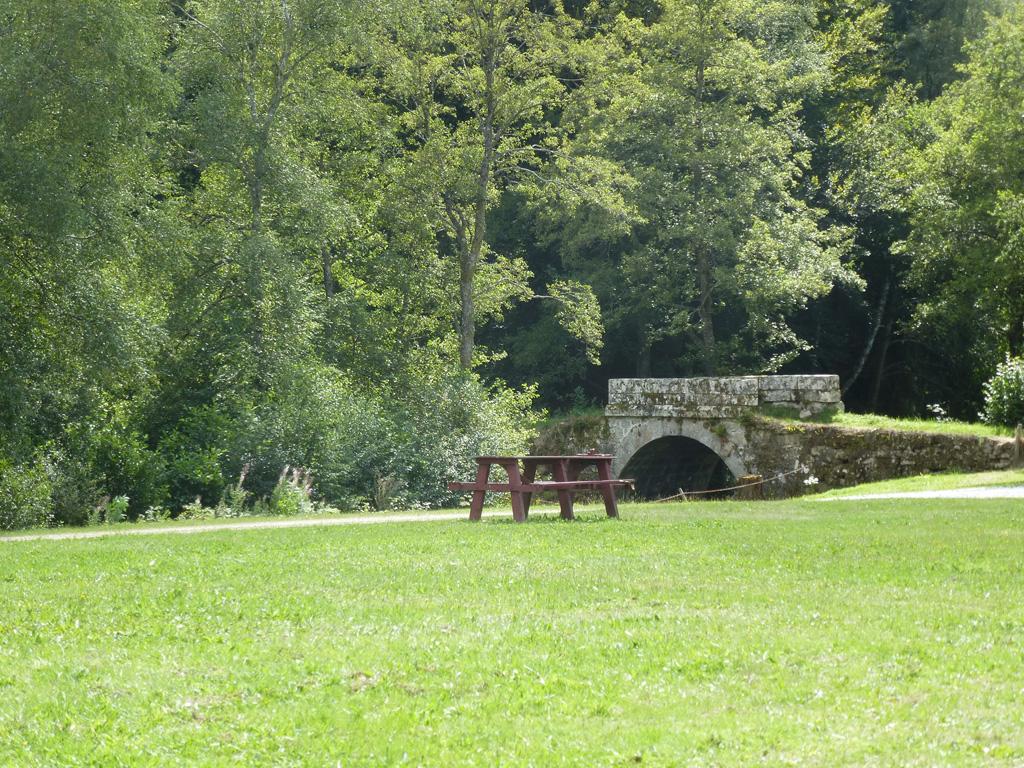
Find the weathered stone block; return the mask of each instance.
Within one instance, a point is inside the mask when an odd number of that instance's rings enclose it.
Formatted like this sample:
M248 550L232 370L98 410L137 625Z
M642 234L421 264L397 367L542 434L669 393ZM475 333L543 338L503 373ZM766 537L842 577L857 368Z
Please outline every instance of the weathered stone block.
M730 418L742 414L742 409L753 410L763 404L799 404L804 412L817 412L821 407L840 403L839 380L834 376L786 376L705 377L678 379L616 379L609 383L609 413L624 414L628 413L688 416L706 416L710 418ZM716 414L708 408L725 409Z
M773 390L763 391L761 395L761 400L766 403L772 404L777 403L796 403L797 396L795 392L787 389L788 390Z
M798 388L802 390L819 391L831 391L840 392L840 386L839 377L832 375L816 375L814 376L804 376L798 377Z
M840 392L829 390L803 390L798 393L798 399L804 403L827 403L831 404L840 402L841 398Z

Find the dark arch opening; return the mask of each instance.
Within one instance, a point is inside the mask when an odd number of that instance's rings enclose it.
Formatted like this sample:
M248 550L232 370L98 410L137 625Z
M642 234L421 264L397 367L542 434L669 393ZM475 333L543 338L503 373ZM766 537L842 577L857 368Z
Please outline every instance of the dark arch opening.
M658 499L676 495L681 490L687 493L697 491L711 491L734 486L736 478L719 455L698 441L683 436L668 436L651 441L634 454L621 473L621 477L634 479L636 483L636 497L643 499ZM730 495L730 491L719 493L702 494L702 498L720 498Z

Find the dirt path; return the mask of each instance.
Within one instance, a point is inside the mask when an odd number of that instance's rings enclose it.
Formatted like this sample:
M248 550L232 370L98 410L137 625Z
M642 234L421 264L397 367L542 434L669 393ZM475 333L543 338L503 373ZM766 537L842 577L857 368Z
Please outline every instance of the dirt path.
M145 536L169 534L195 534L207 532L363 525L393 523L450 521L467 519L468 511L445 511L420 513L380 513L369 515L352 515L333 517L217 523L161 527L125 527L5 536L0 536L0 544L46 540L71 540L94 539L116 536ZM1024 486L995 486L960 489L867 494L819 499L813 500L830 502L899 499L1019 499L1024 500ZM509 517L510 511L495 510L483 513L486 518Z
M30 534L11 536L0 536L0 543L48 540L71 540L104 538L114 536L141 536L171 534L192 534L222 531L289 528L326 527L391 523L447 521L467 519L469 511L448 511L450 512L396 514L386 513L367 515L353 515L333 517L199 524L174 527L122 527L107 529ZM484 517L511 517L510 511L497 511L484 512Z
M1024 500L1024 486L991 486L985 487L922 491L882 493L842 496L820 499L820 501L851 501L893 499L1019 499Z

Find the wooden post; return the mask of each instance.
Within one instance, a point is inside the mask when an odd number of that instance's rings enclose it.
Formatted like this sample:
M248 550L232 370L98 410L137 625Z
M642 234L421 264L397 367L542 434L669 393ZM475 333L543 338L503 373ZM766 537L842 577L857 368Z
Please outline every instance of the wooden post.
M523 483L518 461L514 459L503 463L503 465L509 476L509 485L514 522L526 522L526 516L522 487Z
M605 506L608 517L617 518L618 514L615 492L614 488L610 485L602 485L601 492L604 499ZM611 473L611 459L603 459L596 459L600 480L608 481L612 480Z
M565 489L558 489L557 494L560 507L560 515L562 519L569 520L574 520L573 505L573 501L571 492ZM560 482L564 482L569 480L568 460L557 460L552 463L552 473L553 479Z
M478 459L478 467L475 486L481 490L473 490L470 514L470 521L481 521L484 500L486 493L485 489L488 482L491 464L487 461Z
M524 463L523 482L530 485L535 480L538 467L538 462L524 457ZM524 514L528 519L533 493L530 491L524 491L522 495L523 500Z
M738 500L763 500L764 496L762 477L761 475L747 475L739 477L736 484L739 486L734 497Z

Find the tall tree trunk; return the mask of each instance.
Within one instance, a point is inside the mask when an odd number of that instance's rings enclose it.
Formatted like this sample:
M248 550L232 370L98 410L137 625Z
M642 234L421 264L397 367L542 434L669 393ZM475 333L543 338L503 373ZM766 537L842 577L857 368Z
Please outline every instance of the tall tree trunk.
M474 295L475 264L471 253L467 251L460 259L460 290L461 312L459 331L460 353L460 364L463 369L471 369L473 357L475 345L475 310Z
M822 331L822 305L819 301L816 306L816 310L815 315L816 319L815 330L815 338L810 353L812 370L816 372L821 372L822 368L819 352L821 347Z
M641 329L638 335L638 351L636 365L636 374L638 378L646 378L651 376L651 343L643 329Z
M482 155L477 177L477 184L473 215L473 230L468 249L460 250L460 298L461 302L460 335L460 366L467 370L471 368L475 343L475 310L474 291L475 275L480 262L486 231L487 201L495 150L495 138L494 131L496 104L494 81L496 61L494 51L489 51L484 61L485 85L485 107L480 119L482 143Z
M704 371L707 376L714 376L716 372L716 344L712 301L713 281L710 260L702 249L698 256L698 261L697 265L700 297L698 308L698 314L700 321Z
M891 284L891 277L886 279L879 301L874 320L866 343L855 368L842 390L844 396L858 379L873 349L879 329L886 311L888 297Z
M250 185L251 218L250 225L250 234L254 236L258 235L262 229L262 205L263 201L262 180L257 174ZM257 170L258 175L261 171Z
M713 273L710 255L705 243L701 242L696 249L699 297L698 314L700 325L704 371L707 376L714 376L716 372L716 345L713 312ZM703 153L705 148L703 124L703 100L705 88L706 61L702 57L698 62L695 74L696 146L697 165L694 170L694 199L699 202L703 183Z
M884 379L888 352L890 347L894 321L893 317L890 317L886 324L879 355L878 364L875 373L871 403L871 411L876 412Z
M326 297L329 301L333 297L335 290L335 283L333 274L331 252L330 248L325 245L321 245L321 254L323 278L323 283Z
M1018 357L1024 355L1024 307L1022 307L1016 315L1016 320L1011 320L1007 334L1007 342L1009 354L1014 357Z

